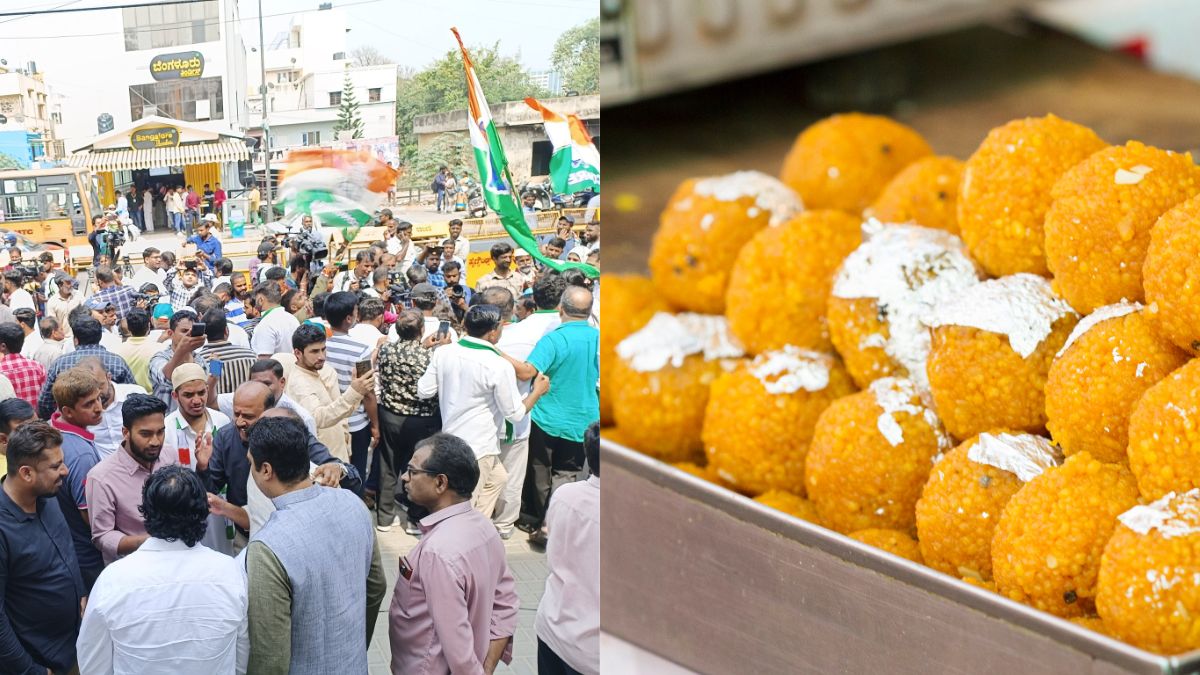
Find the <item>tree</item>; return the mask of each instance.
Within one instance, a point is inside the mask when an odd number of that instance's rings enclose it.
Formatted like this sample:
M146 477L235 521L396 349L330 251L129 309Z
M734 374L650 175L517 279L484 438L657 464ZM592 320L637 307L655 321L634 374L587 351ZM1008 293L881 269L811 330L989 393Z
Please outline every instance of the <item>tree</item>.
M581 94L599 93L599 17L584 23L569 29L561 34L555 44L551 58L553 66L563 77L564 89L575 91Z
M416 181L429 184L439 167L446 166L457 176L461 176L464 171L477 179L473 151L468 137L460 134L443 133L439 135L417 152L409 175L413 176Z
M467 109L467 90L461 55L458 50L452 50L422 70L408 77L403 72L397 84L397 132L399 137L401 162L410 165L417 160L417 143L413 128L413 118L422 114L463 110ZM490 104L523 99L527 96L545 96L545 91L532 83L526 70L520 63L519 56L506 56L501 54L498 41L491 46L468 46L478 79Z
M352 138L362 138L364 125L359 114L359 105L355 97L349 72L345 72L344 84L338 114L338 119L333 128L335 139L339 131L352 131Z
M358 47L352 50L350 56L355 66L369 66L395 63L387 57L375 47L367 45Z

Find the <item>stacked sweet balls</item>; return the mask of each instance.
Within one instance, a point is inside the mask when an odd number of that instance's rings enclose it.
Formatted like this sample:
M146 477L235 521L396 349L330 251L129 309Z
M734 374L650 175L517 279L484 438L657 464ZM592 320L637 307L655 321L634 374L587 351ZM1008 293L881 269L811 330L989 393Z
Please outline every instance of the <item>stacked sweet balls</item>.
M684 181L665 210L649 258L651 277L607 277L602 350L605 433L609 438L779 510L1140 647L1168 655L1200 648L1200 359L1200 228L1200 171L1189 156L1132 142L1111 147L1088 128L1051 116L1013 121L991 131L967 161L937 156L916 131L887 118L849 113L824 119L799 135L778 178L750 171Z

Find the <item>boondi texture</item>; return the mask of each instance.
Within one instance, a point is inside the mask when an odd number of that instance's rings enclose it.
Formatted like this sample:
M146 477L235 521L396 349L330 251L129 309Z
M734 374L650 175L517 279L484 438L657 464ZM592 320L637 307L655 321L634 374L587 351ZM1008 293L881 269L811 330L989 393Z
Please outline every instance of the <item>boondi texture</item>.
M1156 329L1175 344L1192 355L1200 354L1200 227L1200 197L1193 197L1171 209L1161 216L1150 231L1150 241L1143 270L1147 309L1147 316Z
M898 530L874 528L861 530L848 534L850 538L886 551L892 554L920 564L923 562L920 549L916 540L906 532Z
M1048 429L1065 454L1070 455L1085 451L1100 461L1127 464L1129 439L1129 418L1135 405L1147 389L1186 362L1186 355L1152 329L1143 310L1100 321L1082 334L1051 364L1045 385L1045 404Z
M1017 119L991 130L981 145L965 164L957 202L957 221L968 250L990 275L999 276L1025 272L1046 276L1049 272L1045 257L1043 222L1052 202L1051 190L1061 175L1073 166L1107 145L1094 132L1083 126L1050 115L1040 118Z
M890 334L886 318L879 310L878 302L873 298L860 298L848 299L830 296L827 305L827 321L831 339L856 385L864 388L876 379L892 376L903 377L908 374L906 368L893 360L884 349Z
M1054 201L1045 218L1045 239L1048 268L1054 275L1053 283L1055 291L1081 313L1086 314L1098 307L1122 301L1140 301L1144 298L1142 270L1150 240L1150 229L1164 212L1200 191L1200 171L1188 153L1178 154L1131 141L1125 145L1107 148L1092 155L1062 176L1052 191Z
M958 234L957 213L957 198L965 162L952 157L942 156L932 156L916 160L901 171L889 182L867 212L871 216L885 222L900 223L913 223Z
M1084 616L1095 613L1096 585L1101 556L1120 515L1138 503L1138 491L1133 475L1122 465L1101 463L1085 452L1068 457L1061 467L1048 470L1027 483L1010 499L1002 514L992 542L993 572L997 593L1064 618Z
M649 277L637 275L605 275L603 282L605 310L601 319L600 350L601 369L600 394L601 425L609 425L613 423L612 409L613 379L615 375L616 345L627 336L640 329L659 311L669 311L669 307Z
M819 516L814 506L808 499L795 494L779 490L771 490L754 498L755 501L793 516L816 524L820 524Z
M1135 406L1130 418L1128 451L1129 465L1135 476L1143 497L1156 500L1171 491L1186 491L1200 486L1200 364L1200 360L1192 360L1149 388Z
M839 211L820 210L805 212L780 227L761 230L741 250L733 269L726 296L726 312L731 330L748 351L755 354L789 345L823 351L832 351L826 317L826 303L836 271L844 258L861 243L861 219Z
M781 180L797 191L809 208L832 208L858 214L870 205L893 177L913 161L932 154L932 150L926 141L913 129L882 116L849 113L831 116L810 126L799 135L785 159L781 172Z

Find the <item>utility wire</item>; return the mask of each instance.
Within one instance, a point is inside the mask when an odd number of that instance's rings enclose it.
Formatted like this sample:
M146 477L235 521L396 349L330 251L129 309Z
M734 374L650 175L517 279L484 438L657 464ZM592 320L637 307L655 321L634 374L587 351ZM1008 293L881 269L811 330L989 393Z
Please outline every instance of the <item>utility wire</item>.
M61 6L49 9L28 11L0 12L0 17L9 16L28 16L71 13L94 11L167 5L195 4L211 0L171 0L167 2L147 2L79 8L65 8Z

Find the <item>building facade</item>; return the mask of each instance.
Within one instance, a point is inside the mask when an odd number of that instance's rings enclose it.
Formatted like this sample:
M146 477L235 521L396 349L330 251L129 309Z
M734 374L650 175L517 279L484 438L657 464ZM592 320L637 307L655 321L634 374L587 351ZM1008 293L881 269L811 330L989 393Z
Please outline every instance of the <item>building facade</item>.
M44 74L37 71L36 63L30 63L17 70L0 65L0 168L35 168L51 164L65 156L64 145L58 134L58 128L62 120L62 107L59 98L46 81Z

